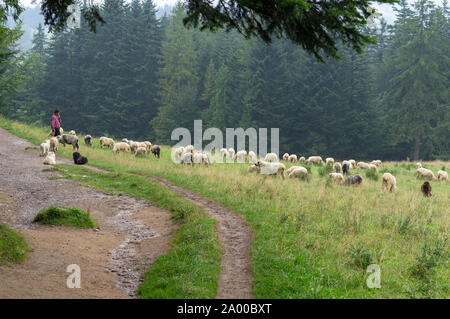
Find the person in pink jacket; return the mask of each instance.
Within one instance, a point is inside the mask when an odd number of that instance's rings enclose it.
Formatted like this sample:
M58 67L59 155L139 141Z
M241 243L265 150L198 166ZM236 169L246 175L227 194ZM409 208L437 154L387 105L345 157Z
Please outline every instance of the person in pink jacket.
M60 113L58 109L56 109L53 114L51 119L51 123L52 135L54 136L58 136L60 135L60 131L61 123Z

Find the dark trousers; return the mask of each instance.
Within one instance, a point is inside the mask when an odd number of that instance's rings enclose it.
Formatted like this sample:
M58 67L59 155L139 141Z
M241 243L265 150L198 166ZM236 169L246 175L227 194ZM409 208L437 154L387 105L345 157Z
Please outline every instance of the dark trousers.
M60 132L60 128L55 128L55 134L54 135L55 137L61 135Z

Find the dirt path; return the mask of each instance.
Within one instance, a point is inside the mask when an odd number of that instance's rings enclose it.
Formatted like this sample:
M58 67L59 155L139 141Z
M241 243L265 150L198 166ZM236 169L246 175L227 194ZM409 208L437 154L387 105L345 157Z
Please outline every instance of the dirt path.
M221 270L216 298L221 299L234 299L253 298L251 293L252 281L252 274L250 264L250 247L252 236L252 230L247 224L243 217L237 214L229 209L194 192L177 186L168 181L158 177L152 176L144 175L157 181L161 184L170 188L182 196L199 205L204 207L211 217L217 220L218 224L217 226L218 236L223 248L221 264Z
M50 167L42 164L43 159L34 149L24 150L35 146L28 142L15 136L0 127L0 221L15 229L24 236L32 250L24 264L10 266L0 265L0 298L128 298L133 297L140 282L141 275L160 255L165 254L170 247L169 242L174 228L169 212L150 205L144 201L125 196L111 196L68 180L61 179L49 180L56 172L42 170ZM99 222L99 230L85 230L67 227L42 226L31 223L38 210L52 205L60 205L85 209ZM78 264L81 270L81 289L69 289L66 285L67 276L66 267L71 264ZM67 159L57 158L57 162L72 163Z

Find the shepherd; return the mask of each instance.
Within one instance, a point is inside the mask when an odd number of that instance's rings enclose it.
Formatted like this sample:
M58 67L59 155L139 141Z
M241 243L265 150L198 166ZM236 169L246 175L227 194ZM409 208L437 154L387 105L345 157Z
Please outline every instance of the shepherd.
M53 116L52 114L51 123L52 136L57 136L61 135L60 130L61 126L61 122L60 113L58 109L55 109Z

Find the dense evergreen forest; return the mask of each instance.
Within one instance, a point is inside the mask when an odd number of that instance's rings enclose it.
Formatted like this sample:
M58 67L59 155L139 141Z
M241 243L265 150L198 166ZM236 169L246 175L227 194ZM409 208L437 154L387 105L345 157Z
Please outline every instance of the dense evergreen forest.
M404 0L396 6L397 18L392 26L384 21L365 30L378 42L366 48L366 53L360 55L341 44L339 52L341 60L331 58L322 63L288 40L276 39L270 45L256 39L246 39L236 32L204 32L183 26L184 8L177 4L170 14L157 18L155 5L152 0L105 0L101 7L101 15L108 23L93 33L86 27L54 33L49 39L41 26L34 36L32 50L22 55L14 48L20 34L20 29L9 30L10 36L1 35L0 84L18 82L0 89L0 113L18 120L49 125L54 108L61 109L63 128L91 134L171 144L171 131L178 127L192 128L194 119L203 119L203 127L280 128L280 152L348 158L394 160L410 158L431 159L450 159L450 135L449 68L450 46L449 9L445 0L439 7L429 0L419 0L411 6Z

